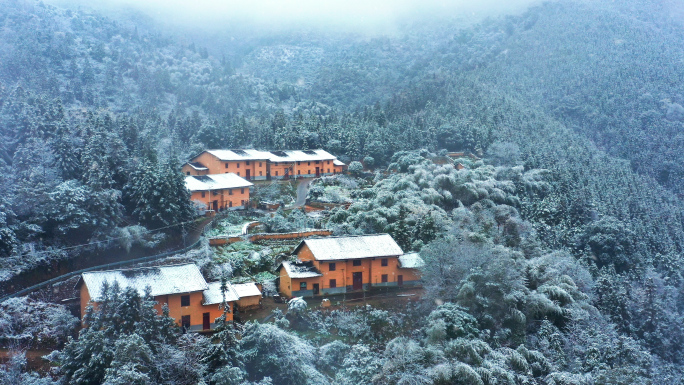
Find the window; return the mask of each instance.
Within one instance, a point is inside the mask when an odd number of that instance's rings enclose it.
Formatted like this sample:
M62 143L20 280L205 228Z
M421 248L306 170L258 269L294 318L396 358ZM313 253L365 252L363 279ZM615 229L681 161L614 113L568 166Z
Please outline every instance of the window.
M259 162L258 166L259 164L259 167L262 167L262 162Z
M250 165L250 161L246 161L246 165Z
M381 282L383 283L387 283L388 281L388 275L386 274L382 274L381 277Z
M353 266L361 266L361 264L362 264L360 259L355 259L357 260L353 260Z
M387 258L383 258L382 260L381 258L381 266L388 266L388 260Z
M220 193L216 190L214 190L213 192L212 190L212 195L216 196L217 195Z
M301 162L299 161L297 161L297 165L301 165Z
M201 197L204 198L206 193L203 191L201 193Z
M228 163L225 163L224 165L226 169L229 167Z
M188 175L189 177L190 173L189 171L185 173L187 174L185 175Z
M310 166L311 164L310 160L308 163L307 161L307 165Z
M239 168L240 168L240 163L238 162L236 167Z
M336 288L336 279L330 279L330 282L329 287L332 288Z
M183 307L190 306L190 296L188 295L183 295L185 296L181 296L181 306Z
M328 166L331 162L329 159L327 162Z
M315 164L320 164L320 161L315 161Z
M329 271L335 271L336 269L336 263L329 263Z
M245 190L244 192L244 188L241 188L241 194L244 194Z
M228 189L228 193L229 195L233 195L233 190L232 189Z
M307 283L305 282L300 282L300 290L306 290L307 288Z

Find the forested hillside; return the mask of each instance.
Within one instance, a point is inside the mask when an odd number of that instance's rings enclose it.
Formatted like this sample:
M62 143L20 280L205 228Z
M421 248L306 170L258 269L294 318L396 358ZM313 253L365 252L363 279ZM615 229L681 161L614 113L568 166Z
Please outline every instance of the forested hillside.
M368 166L345 179L324 180L309 195L320 196L337 184L349 190L349 208L337 208L315 222L340 234L390 233L405 251L419 251L425 260L423 300L402 309L293 310L287 314L275 313L269 322L249 324L237 334L229 324L214 339L180 334L167 317L155 315L147 298L114 288L103 311L89 310L92 323L73 340L75 322L61 306L18 298L1 304L3 314L35 314L35 318L0 317L2 345L50 346L51 376L29 373L20 357L1 367L0 384L74 383L345 384L663 384L684 382L683 275L684 253L684 21L679 3L651 0L547 2L517 14L468 23L460 21L407 21L391 34L315 33L294 31L275 36L237 34L239 51L173 38L174 33L80 8L64 9L28 0L0 0L0 281L56 259L68 259L92 249L154 247L180 237L178 226L194 217L179 165L206 148L325 149L346 162L362 161ZM465 170L432 162L448 151L469 151L483 159L460 159ZM204 250L187 258L211 259L211 250ZM270 223L288 221L279 211Z

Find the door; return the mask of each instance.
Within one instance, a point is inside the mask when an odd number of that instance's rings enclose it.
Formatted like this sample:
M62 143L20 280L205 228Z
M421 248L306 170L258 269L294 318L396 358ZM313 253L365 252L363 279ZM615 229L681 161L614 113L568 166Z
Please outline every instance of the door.
M353 283L353 290L361 290L363 287L362 276L362 272L354 272L353 275L352 279Z
M402 286L403 284L403 275L398 275L397 278L397 282L398 286Z
M203 330L209 330L210 328L210 313L206 312L208 313L203 313Z
M251 180L251 171L250 169L246 169L246 178L247 180Z
M320 177L320 168L318 167L315 168L316 173L316 177Z
M216 213L218 210L218 200L214 200L212 203L212 208Z
M183 329L184 332L186 332L189 330L190 326L190 315L186 315L181 317L181 325Z
M316 283L314 284L313 285L313 295L318 295L319 293L319 285L320 284Z

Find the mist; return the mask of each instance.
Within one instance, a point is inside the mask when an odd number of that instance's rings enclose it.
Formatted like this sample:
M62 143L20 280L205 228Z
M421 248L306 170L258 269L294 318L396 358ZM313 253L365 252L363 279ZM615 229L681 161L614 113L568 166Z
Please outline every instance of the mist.
M487 0L474 2L467 0L332 0L323 2L314 0L257 0L248 2L233 0L197 0L192 2L184 0L149 0L141 1L131 0L103 1L93 2L85 0L51 0L50 3L61 6L91 8L111 16L141 12L159 25L172 28L193 29L206 32L236 28L254 28L264 31L269 31L299 27L351 32L390 33L394 32L399 24L416 19L444 18L476 21L484 17L502 14L519 13L540 0Z

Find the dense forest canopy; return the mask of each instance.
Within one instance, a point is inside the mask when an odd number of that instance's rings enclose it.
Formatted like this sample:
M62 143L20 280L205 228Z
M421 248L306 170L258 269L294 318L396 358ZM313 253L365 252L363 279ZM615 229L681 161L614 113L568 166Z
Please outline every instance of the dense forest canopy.
M319 179L309 191L309 199L348 204L314 220L297 210L263 219L271 232L323 226L339 234L391 233L403 250L422 253L424 299L399 309L360 307L324 311L295 307L286 314L275 312L269 322L222 326L214 338L180 333L166 314L157 314L149 297L117 287L109 288L104 307L87 311L90 324L75 335L78 323L63 306L32 298L16 298L0 303L0 345L50 349L51 373L33 373L20 354L0 366L0 384L200 383L217 384L453 384L659 384L684 382L684 309L679 295L684 291L684 10L679 2L647 0L542 2L511 13L469 18L462 14L402 19L389 30L274 28L252 31L245 25L186 32L135 9L90 10L87 6L26 0L0 0L0 281L97 250L165 247L180 237L195 214L179 166L206 148L325 149L350 164L349 176ZM214 273L213 251L206 246L188 257ZM455 150L477 155L460 159L462 170L436 160ZM247 266L223 266L220 274L247 272ZM256 194L270 197L284 192L275 185ZM273 262L260 255L258 266L273 270Z

